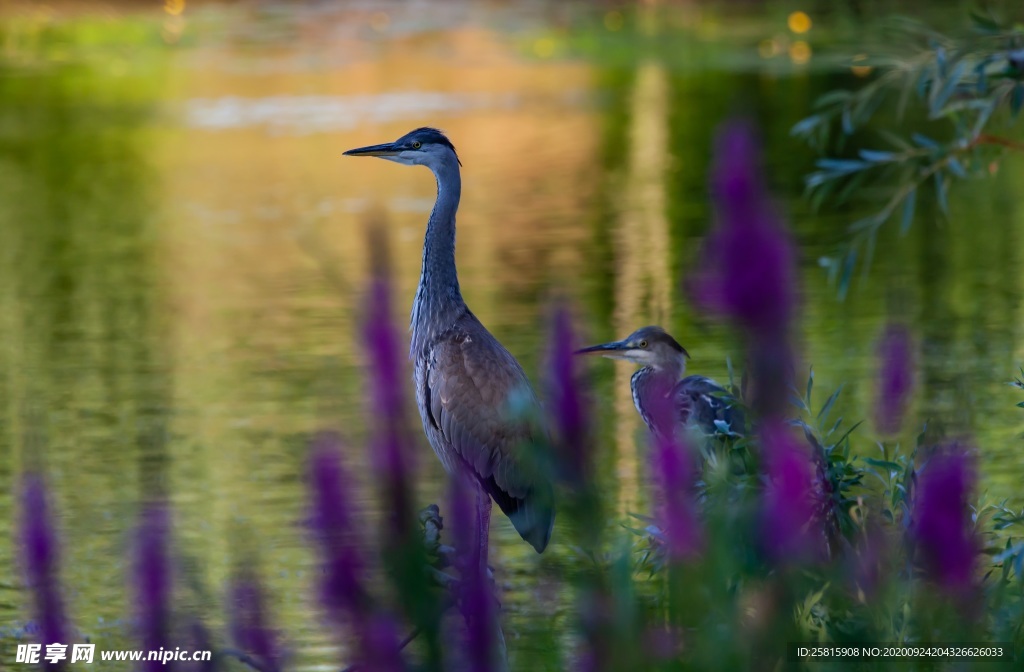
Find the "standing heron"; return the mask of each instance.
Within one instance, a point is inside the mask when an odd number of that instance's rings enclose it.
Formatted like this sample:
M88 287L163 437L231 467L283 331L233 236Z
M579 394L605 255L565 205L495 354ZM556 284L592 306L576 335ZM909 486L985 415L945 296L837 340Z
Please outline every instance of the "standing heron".
M347 150L344 155L378 157L406 165L425 165L436 177L437 197L426 227L420 280L412 307L410 357L414 362L415 396L426 436L445 469L454 476L467 476L477 487L478 542L477 559L486 570L491 497L511 521L521 537L542 553L549 541L554 522L553 485L532 457L532 447L537 431L524 416L522 408L539 409L538 401L520 364L484 326L468 308L461 294L455 260L456 215L461 195L460 161L451 142L440 130L424 127L411 131L394 142Z
M598 354L611 358L625 360L641 366L631 377L631 388L634 405L651 432L656 434L661 431L655 419L655 409L659 396L670 399L675 427L684 427L688 424L695 424L708 434L718 433L723 429L742 431L743 419L739 410L732 407L727 391L709 378L693 375L680 379L685 372L689 354L676 340L659 326L648 326L637 330L622 340L593 346L578 350L576 354Z

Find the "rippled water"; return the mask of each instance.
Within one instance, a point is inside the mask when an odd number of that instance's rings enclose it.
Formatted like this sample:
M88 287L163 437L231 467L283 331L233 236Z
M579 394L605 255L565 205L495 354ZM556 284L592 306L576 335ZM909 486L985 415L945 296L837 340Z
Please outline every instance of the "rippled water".
M709 225L705 180L714 128L733 111L753 113L763 129L771 180L801 243L803 276L802 357L822 391L847 384L839 408L851 420L871 413L874 341L887 318L907 319L919 340L920 391L913 419L974 436L983 453L985 487L997 498L1017 495L1024 470L1015 392L1006 386L1021 359L1019 163L1007 162L993 179L956 189L949 221L923 204L910 235L884 237L871 273L840 303L816 264L842 237L850 212L811 213L799 194L813 155L787 135L821 91L857 82L822 58L796 67L785 55L761 61L756 46L764 39L788 40L784 14L736 18L738 31L723 31L723 16L693 8L647 26L649 20L540 3L521 8L409 4L378 10L250 6L188 10L183 16L120 10L96 13L10 12L1 19L0 97L0 515L0 657L27 616L12 545L17 474L37 465L50 477L64 540L64 576L76 625L95 641L121 641L131 613L126 564L139 501L162 492L174 502L181 611L219 620L225 579L237 563L257 563L269 582L276 618L305 670L337 659L315 615L312 558L302 530L306 441L317 428L338 427L348 438L352 468L365 469L363 372L356 331L366 276L366 225L383 221L390 237L402 323L417 281L424 225L435 187L428 171L340 155L347 148L390 140L417 125L437 125L449 132L465 165L457 251L463 290L475 312L538 379L549 305L556 296L569 301L587 338L606 340L648 323L663 323L692 352L692 371L723 378L735 344L726 330L695 315L679 286ZM644 472L625 366L592 363L608 496L622 513L642 508ZM556 530L553 550L538 559L501 517L493 532L511 643L533 622L563 626L561 602L537 569L568 554ZM424 440L419 465L422 503L437 499L443 474ZM870 453L868 433L854 445ZM372 492L359 495L372 513Z

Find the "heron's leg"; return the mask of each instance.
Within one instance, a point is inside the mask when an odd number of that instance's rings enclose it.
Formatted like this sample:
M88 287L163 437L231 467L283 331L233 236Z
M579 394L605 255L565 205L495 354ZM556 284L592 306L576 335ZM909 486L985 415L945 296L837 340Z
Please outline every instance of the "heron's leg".
M489 526L491 511L492 504L490 496L484 489L482 485L478 484L476 489L477 493L478 531L478 556L477 558L482 577L486 577L488 570Z

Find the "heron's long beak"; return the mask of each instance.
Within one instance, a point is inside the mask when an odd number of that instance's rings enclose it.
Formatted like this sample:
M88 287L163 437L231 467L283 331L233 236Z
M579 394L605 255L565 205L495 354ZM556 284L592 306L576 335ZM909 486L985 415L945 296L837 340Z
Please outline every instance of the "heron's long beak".
M401 150L397 148L395 143L385 143L381 144L347 150L342 154L353 156L375 156L379 157L394 156L399 154Z
M591 346L576 351L575 354L596 354L608 356L614 356L618 353L626 351L630 349L629 345L624 341L606 343Z

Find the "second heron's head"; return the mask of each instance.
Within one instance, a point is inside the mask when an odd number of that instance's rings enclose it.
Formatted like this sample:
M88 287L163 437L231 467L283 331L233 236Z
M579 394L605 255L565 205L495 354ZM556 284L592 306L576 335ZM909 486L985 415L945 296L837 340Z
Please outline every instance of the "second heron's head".
M393 142L346 150L343 155L358 156L374 156L406 165L424 165L435 171L447 165L461 165L454 147L450 140L438 129L427 127L421 127L409 132Z
M659 326L648 326L637 330L622 340L592 346L578 350L576 354L598 354L606 357L626 360L642 366L650 366L656 369L678 369L681 373L685 368L685 361L689 356L685 349L670 335Z

